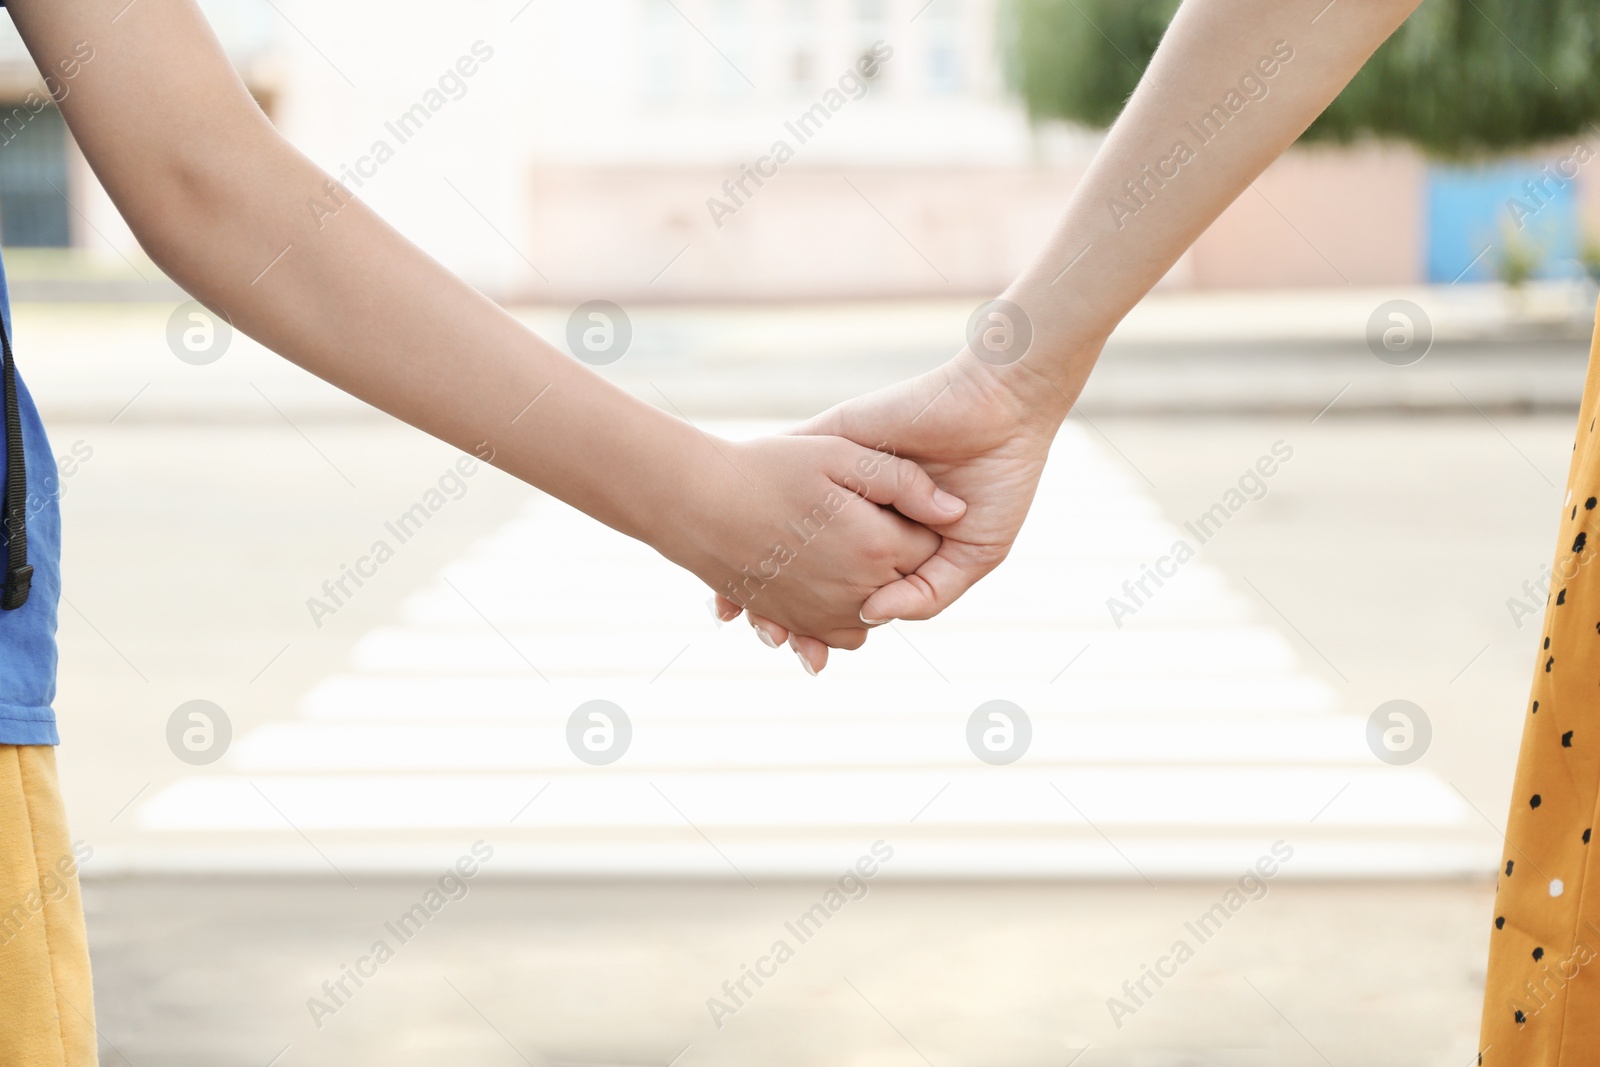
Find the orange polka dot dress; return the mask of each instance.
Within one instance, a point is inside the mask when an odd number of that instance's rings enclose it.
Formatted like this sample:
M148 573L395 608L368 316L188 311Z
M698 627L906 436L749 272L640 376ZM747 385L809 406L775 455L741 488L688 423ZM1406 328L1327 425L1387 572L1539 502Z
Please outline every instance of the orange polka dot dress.
M1571 1067L1600 1064L1600 845L1590 846L1600 800L1600 522L1600 335L1597 331L1591 354L1558 538L1553 580L1525 723L1495 901L1478 1063L1498 1067Z

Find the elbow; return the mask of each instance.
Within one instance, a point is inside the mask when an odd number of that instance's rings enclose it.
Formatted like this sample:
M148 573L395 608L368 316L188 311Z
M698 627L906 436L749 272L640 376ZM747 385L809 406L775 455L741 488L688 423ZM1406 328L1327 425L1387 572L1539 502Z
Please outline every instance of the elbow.
M131 170L139 176L131 186L118 190L108 189L141 247L156 266L187 290L207 289L208 275L228 246L249 241L253 231L269 222L272 212L264 210L271 185L271 162L285 152L293 152L261 116L261 129L236 128L221 142L193 136L164 155Z

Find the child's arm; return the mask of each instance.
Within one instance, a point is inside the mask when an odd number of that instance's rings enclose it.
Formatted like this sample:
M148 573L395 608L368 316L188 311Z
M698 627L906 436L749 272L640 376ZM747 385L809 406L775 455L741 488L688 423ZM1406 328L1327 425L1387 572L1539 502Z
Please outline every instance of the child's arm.
M857 609L872 590L914 569L937 548L939 537L891 512L856 502L836 514L826 498L846 485L923 522L949 522L962 507L936 491L921 468L836 439L735 444L714 440L615 387L547 344L436 263L356 200L319 223L307 203L329 197L329 178L280 137L254 103L192 0L10 0L11 13L38 67L66 89L60 108L91 166L153 260L179 284L262 344L369 403L495 464L654 547L720 591L739 590L769 617L838 646L855 647L864 637ZM829 516L821 535L801 546L791 531L820 505ZM774 562L775 546L789 547L796 558ZM65 81L59 64L77 59L74 75Z

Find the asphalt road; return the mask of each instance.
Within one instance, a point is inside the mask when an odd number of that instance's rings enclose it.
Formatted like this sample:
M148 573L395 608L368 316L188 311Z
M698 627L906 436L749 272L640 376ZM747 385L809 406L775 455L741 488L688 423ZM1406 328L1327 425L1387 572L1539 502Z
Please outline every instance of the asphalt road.
M803 942L786 927L819 900L820 885L661 884L477 882L403 944L386 928L431 886L429 878L365 881L235 880L189 877L91 883L89 922L95 946L103 1063L185 1067L318 1065L408 1067L448 1063L491 1067L747 1065L857 1067L1286 1067L1338 1065L1466 1067L1473 1059L1491 901L1487 884L1280 884L1246 904L1203 942L1188 927L1221 900L1226 884L1162 886L883 884L845 907ZM367 959L379 939L396 950L382 965ZM349 968L369 977L327 993ZM780 965L771 952L779 940L794 950ZM1179 940L1194 952L1179 965L1172 953ZM1146 967L1169 974L1158 987ZM758 987L744 968L767 974Z

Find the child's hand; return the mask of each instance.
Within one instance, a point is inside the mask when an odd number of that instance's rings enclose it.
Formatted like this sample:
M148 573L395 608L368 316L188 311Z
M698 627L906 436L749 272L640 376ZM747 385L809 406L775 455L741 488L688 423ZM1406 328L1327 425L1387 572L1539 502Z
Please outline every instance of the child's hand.
M1031 395L1006 384L974 359L958 359L945 367L841 405L804 424L798 433L840 434L851 439L884 442L898 454L912 458L970 505L960 520L939 528L942 539L936 553L914 573L875 592L864 608L865 619L927 619L942 611L1005 558L1027 514L1055 431L1067 414L1068 401L1057 389L1041 385ZM825 661L826 650L804 635L790 635L774 620L765 619L759 601L749 612L752 624L767 642L787 640L797 653L814 664Z
M867 636L859 611L872 592L913 572L939 549L941 538L926 526L953 523L965 512L964 502L939 490L918 465L837 437L784 436L739 443L711 442L726 462L711 458L698 469L693 491L710 502L656 542L664 554L690 569L724 599L722 618L732 619L742 608L832 647L857 648ZM822 665L800 657L812 674Z

